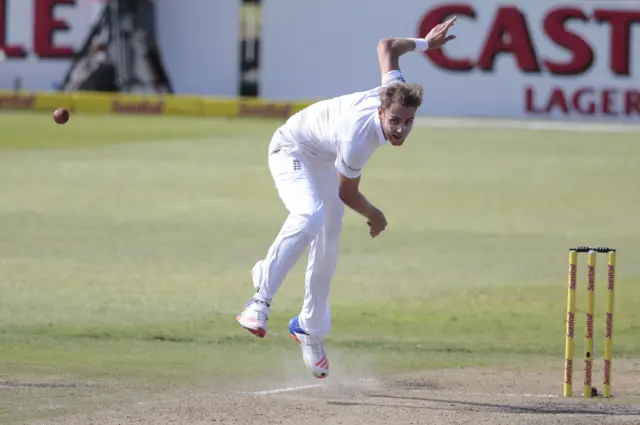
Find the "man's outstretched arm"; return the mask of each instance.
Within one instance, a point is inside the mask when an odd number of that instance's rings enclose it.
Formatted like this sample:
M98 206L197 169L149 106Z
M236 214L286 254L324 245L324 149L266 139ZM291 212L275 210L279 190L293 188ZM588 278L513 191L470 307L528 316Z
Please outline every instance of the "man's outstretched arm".
M434 27L427 35L424 39L408 38L387 38L379 40L377 50L380 69L382 77L392 70L400 70L399 63L400 56L418 49L423 51L435 49L442 47L448 41L455 39L455 35L447 35L447 31L452 27L457 17L453 17L445 22Z

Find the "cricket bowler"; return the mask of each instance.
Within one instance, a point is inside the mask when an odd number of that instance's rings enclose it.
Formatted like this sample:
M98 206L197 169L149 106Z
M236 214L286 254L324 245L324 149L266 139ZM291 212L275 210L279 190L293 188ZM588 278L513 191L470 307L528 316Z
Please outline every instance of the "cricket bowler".
M399 66L399 57L409 52L437 49L456 37L447 33L456 21L454 17L436 26L423 38L387 38L379 41L377 49L382 85L367 91L349 94L318 102L293 115L275 132L268 148L268 165L280 198L289 214L264 258L256 263L252 270L253 284L256 292L236 319L240 325L259 338L265 337L271 304L285 278L305 250L309 247L304 300L301 312L289 321L289 333L300 346L305 364L315 378L326 378L329 372L329 362L324 346L324 340L331 328L329 297L331 283L337 263L339 242L345 205L366 219L371 237L376 238L387 226L385 215L360 192L359 185L363 168L374 152L383 145L402 146L412 129L415 115L423 100L423 86L406 83Z

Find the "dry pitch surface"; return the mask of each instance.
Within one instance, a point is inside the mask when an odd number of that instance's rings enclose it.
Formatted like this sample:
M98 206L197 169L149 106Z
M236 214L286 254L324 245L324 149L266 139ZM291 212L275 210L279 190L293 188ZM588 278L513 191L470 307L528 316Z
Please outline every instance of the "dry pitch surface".
M616 385L624 390L608 400L599 398L586 400L579 397L580 387L576 391L576 396L570 399L560 397L558 376L561 370L522 373L517 371L473 368L439 371L380 379L367 379L329 383L313 388L296 388L285 384L262 391L235 392L214 390L189 393L173 393L169 395L122 405L116 409L86 415L65 417L35 423L43 425L64 424L76 425L85 424L105 425L126 424L325 424L586 424L637 424L640 419L640 362L618 362ZM87 388L82 391L109 391L109 388ZM16 388L11 391L24 391L26 395L34 389Z

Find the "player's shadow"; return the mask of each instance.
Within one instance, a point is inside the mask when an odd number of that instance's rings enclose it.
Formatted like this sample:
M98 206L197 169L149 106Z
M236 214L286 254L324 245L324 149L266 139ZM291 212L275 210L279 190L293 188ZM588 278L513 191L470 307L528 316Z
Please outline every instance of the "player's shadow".
M597 407L574 404L561 404L529 405L531 406L476 402L437 398L382 395L368 395L369 398L390 399L425 402L425 405L398 405L380 404L373 402L345 401L329 401L328 404L346 406L366 406L379 407L384 406L407 409L448 410L452 411L471 408L480 411L495 413L509 413L520 414L524 413L537 414L573 414L613 416L640 416L640 407L628 405L601 405Z

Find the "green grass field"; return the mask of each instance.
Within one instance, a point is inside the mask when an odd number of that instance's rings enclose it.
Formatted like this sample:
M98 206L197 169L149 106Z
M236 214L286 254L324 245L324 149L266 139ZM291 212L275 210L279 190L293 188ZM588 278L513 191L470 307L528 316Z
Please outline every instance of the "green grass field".
M260 342L238 327L233 318L252 294L249 270L264 254L287 214L276 195L266 164L266 148L278 121L197 119L162 117L73 116L66 126L56 126L48 115L3 112L0 121L0 381L90 383L118 388L108 396L84 391L40 397L37 388L28 396L0 387L0 424L56 415L130 398L136 388L147 395L173 388L240 387L250 378L264 381L307 375L297 348L287 337L286 323L302 304L304 260L297 265L273 303L269 337ZM364 220L351 211L346 214L338 271L332 288L333 331L326 345L335 370L372 375L467 365L511 365L518 368L550 363L561 368L564 346L568 247L581 244L610 245L619 249L614 329L616 359L640 356L640 265L638 213L640 209L640 135L459 128L417 128L404 148L385 147L378 151L364 172L362 191L387 214L389 228L380 238L370 240ZM595 346L600 359L603 341L603 315L606 260L601 257L597 274L597 313ZM576 359L581 358L586 263L580 258Z

